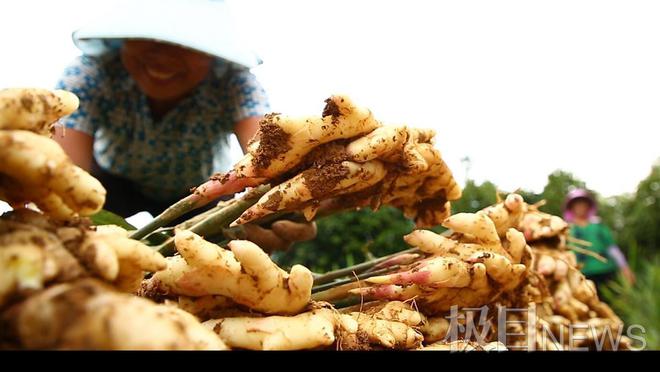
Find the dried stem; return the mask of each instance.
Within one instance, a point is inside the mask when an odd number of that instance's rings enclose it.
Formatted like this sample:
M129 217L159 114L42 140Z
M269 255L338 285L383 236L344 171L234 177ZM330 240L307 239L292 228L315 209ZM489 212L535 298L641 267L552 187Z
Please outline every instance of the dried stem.
M567 240L571 242L572 242L588 247L592 245L592 243L588 241L582 240L571 236L567 236Z
M567 245L568 248L576 252L586 255L590 256L606 264L607 260L607 259L599 254L589 250L579 247L572 245Z

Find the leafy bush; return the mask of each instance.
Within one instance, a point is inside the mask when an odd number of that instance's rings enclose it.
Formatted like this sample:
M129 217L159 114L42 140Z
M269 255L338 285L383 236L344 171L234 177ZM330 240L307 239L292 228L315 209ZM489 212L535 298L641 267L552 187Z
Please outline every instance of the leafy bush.
M413 223L405 218L399 210L391 207L384 207L375 213L368 209L338 214L322 218L317 221L318 231L317 238L312 241L299 243L287 252L280 252L273 255L273 259L281 265L287 267L297 264L303 264L315 272L321 273L359 263L372 258L386 255L408 248L401 237L413 230Z
M660 349L660 298L658 294L660 283L660 255L656 255L650 260L638 255L636 246L629 256L631 268L636 272L637 281L633 286L620 277L602 287L600 295L622 319L628 326L635 324L643 326L645 330L644 337L647 343L646 348L655 350Z

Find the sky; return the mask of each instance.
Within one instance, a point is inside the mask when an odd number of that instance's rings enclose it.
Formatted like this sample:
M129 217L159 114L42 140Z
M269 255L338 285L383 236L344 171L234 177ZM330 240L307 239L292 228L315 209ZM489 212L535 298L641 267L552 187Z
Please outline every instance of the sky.
M266 62L253 70L268 92L273 111L297 115L319 115L326 97L339 92L372 109L376 117L386 123L434 128L437 132L436 145L461 184L467 176L479 182L490 180L506 191L521 188L541 192L549 173L557 169L569 170L605 197L633 191L660 156L660 2L654 1L370 1L243 1L230 1L243 36ZM53 86L66 64L79 53L71 41L71 32L98 16L117 2L68 0L51 1L24 0L4 6L0 18L0 29L3 51L0 61L0 86ZM470 157L469 174L461 159ZM238 146L234 146L234 158L240 157Z

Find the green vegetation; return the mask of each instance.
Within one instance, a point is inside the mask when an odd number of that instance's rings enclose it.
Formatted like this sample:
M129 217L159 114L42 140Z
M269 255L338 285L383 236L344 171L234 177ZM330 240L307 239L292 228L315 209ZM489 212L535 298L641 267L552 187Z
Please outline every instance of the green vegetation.
M644 333L635 330L635 335L642 335L646 341L646 349L656 350L660 348L660 298L658 294L660 279L660 255L655 255L650 261L641 257L637 254L637 248L633 248L629 254L629 263L636 273L636 281L633 286L620 277L603 287L600 294L601 296L623 320L627 326L640 325L644 327Z

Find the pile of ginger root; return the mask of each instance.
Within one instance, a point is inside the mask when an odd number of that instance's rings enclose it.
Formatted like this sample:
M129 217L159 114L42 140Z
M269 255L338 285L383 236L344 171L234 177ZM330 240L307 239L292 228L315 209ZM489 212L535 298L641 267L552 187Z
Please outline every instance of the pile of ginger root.
M309 221L318 214L365 207L376 209L383 205L390 205L401 209L406 217L414 220L418 227L429 227L437 225L450 215L450 201L460 199L461 190L437 148L433 146L435 131L428 129L420 129L404 125L385 125L376 119L370 110L355 103L345 95L333 95L327 99L321 115L295 117L274 113L266 115L248 146L246 155L227 173L214 175L209 181L195 188L193 193L180 203L198 207L221 196L241 191L248 187L265 184L271 184L271 190L235 220L234 225L246 224L275 213L298 211Z
M77 108L77 99L69 92L34 89L0 90L0 141L11 149L0 155L10 160L0 166L0 197L15 208L0 217L0 348L14 349L317 350L419 350L500 351L529 345L542 350L567 350L567 344L543 341L523 327L507 324L507 329L524 335L501 342L496 321L502 307L513 306L534 310L535 330L579 323L621 327L620 319L596 296L593 286L578 270L573 253L567 249L565 222L544 214L515 194L477 213L450 214L450 201L460 198L461 191L433 143L434 131L380 124L368 109L354 104L347 96L330 96L321 116L297 118L272 113L263 120L246 156L226 174L218 175L195 190L193 199L202 204L222 195L269 182L271 189L234 222L241 225L278 212L300 212L311 221L317 213L388 204L399 208L421 228L443 225L452 233L439 235L429 230L415 230L403 238L417 253L403 253L380 265L386 272L331 289L332 297L313 294L315 275L301 264L284 271L255 243L241 239L218 245L185 228L174 229L175 256L165 257L117 225L95 226L86 218L102 208L106 192L97 180L73 164L49 135L54 123ZM485 309L477 338L460 330L479 307ZM505 317L516 321L522 315L512 314ZM341 299L359 299L344 305ZM27 168L17 165L29 160Z
M515 236L527 243L520 264L525 265L525 271L515 284L509 279L511 286L489 300L485 297L465 304L465 297L451 299L446 305L459 305L449 311L439 308L435 312L432 302L438 291L448 291L443 288L401 296L404 291L383 290L382 280L370 278L365 281L380 283L359 289L361 293L368 293L373 298L395 298L399 300L414 300L422 311L427 315L428 323L421 329L426 342L432 343L439 339L455 341L467 341L483 345L496 342L511 350L628 350L633 347L630 339L625 336L617 337L624 324L607 304L599 299L594 283L586 278L580 271L568 232L568 225L562 218L542 212L537 205L527 204L518 194L510 194L502 201L475 214L489 217L493 224L485 229L474 223L468 232L461 226L457 229L451 220L460 214L447 219L443 225L453 230L449 239L428 231L419 230L405 237L408 243L419 246L422 251L428 251L425 245L436 247L453 248L460 252L469 252L469 249L456 249L456 244L451 239L465 240L472 241L486 231L491 232L495 231L502 241L510 241ZM464 324L468 318L473 323L472 333ZM426 235L426 241L414 238L413 234ZM453 349L460 349L463 345L449 342ZM452 253L448 251L442 256L451 257ZM389 274L389 278L406 273Z
M235 241L228 243L228 250L209 242L189 231L177 231L175 243L180 256L167 257L168 267L143 282L142 295L175 305L195 315L218 334L229 347L254 350L334 349L339 350L503 350L510 349L569 350L573 347L594 347L593 343L601 334L579 336L590 341L570 344L548 338L544 333L557 331L557 323L598 325L597 333L604 330L601 314L610 309L593 294L589 303L594 309L589 318L559 319L565 310L557 299L557 287L539 267L539 259L545 255L526 241L525 236L534 238L546 224L524 224L528 215L540 213L535 206L529 205L518 194L510 194L503 201L476 213L460 213L446 218L443 223L452 233L441 235L428 230L416 230L404 237L405 242L419 250L414 256L404 252L399 259L389 259L389 263L397 263L395 270L331 289L329 297L311 295L313 275L302 266L294 266L289 273L279 268L251 242ZM483 317L475 334L466 334L465 319L474 319L475 310L481 311L477 317ZM579 272L575 262L570 261L568 270L583 283L590 283ZM359 304L345 306L336 300L359 297ZM628 348L625 338L620 345L605 345L606 349ZM502 309L517 309L511 312L504 311L504 323L498 322ZM617 318L612 318L612 332L621 325ZM504 340L499 337L503 330L512 335ZM571 253L565 246L560 252L570 257ZM580 289L576 287L574 296L582 299Z
M312 272L301 266L294 266L288 273L276 266L263 250L250 241L234 240L222 248L187 230L176 231L175 240L178 255L166 258L142 242L130 238L130 232L116 225L93 226L88 218L102 208L106 193L99 181L72 163L51 136L58 119L74 111L79 101L70 92L28 88L19 88L0 91L0 139L5 147L0 174L0 197L14 208L0 217L0 347L11 349L187 349L224 350L231 348L251 348L292 349L332 347L338 340L355 345L369 344L408 348L419 345L420 335L411 328L412 322L379 315L374 320L358 312L342 314L329 304L311 300ZM340 182L343 192L362 190L367 180L365 170L377 170L377 183L385 177L383 164L360 152L363 147L354 144L356 163L346 160L328 165L328 169L337 169L351 180ZM335 127L339 139L353 139L339 116L351 116L345 109L358 110L346 101L341 113L334 113L324 120ZM400 127L397 142L405 141L407 148L430 140L428 135L411 134ZM270 341L266 342L248 324L266 321L285 334L267 332ZM372 119L372 124L354 120L353 126L360 128L353 134L367 134L380 125ZM325 190L318 200L325 200L343 193ZM372 145L380 142L385 132L365 139ZM403 331L404 338L385 336L390 330ZM324 143L330 141L329 131L322 131L318 140ZM428 158L445 167L437 153ZM431 165L421 158L420 173ZM421 177L414 187L420 188L428 177ZM404 152L401 142L392 152ZM287 333L299 329L298 338ZM368 110L362 109L361 115L371 116ZM240 341L242 333L248 332L247 339ZM360 168L345 174L345 168ZM320 159L326 156L320 151L316 156ZM449 205L443 196L441 206Z
M568 236L568 225L562 218L540 211L538 205L528 205L519 223L519 230L524 233L535 257L534 270L547 287L548 294L538 306L538 313L542 323L552 330L554 335L563 335L564 340L568 339L569 328L573 328L575 342L570 345L562 345L565 349L576 348L594 349L598 346L607 350L632 348L630 339L623 335L618 343L611 335L616 336L624 325L622 321L608 305L599 299L595 284L580 272L573 249L579 249L572 242L573 238ZM579 250L583 253L590 253L583 250ZM602 260L606 258L597 257Z
M79 100L73 93L61 90L50 91L45 89L27 88L12 88L0 90L0 160L0 199L15 207L30 202L56 220L65 221L91 215L99 211L105 202L106 191L99 181L74 164L57 142L50 138L55 122L62 117L70 114L78 108Z
M343 350L449 350L454 351L549 350L626 350L631 348L630 340L624 336L617 340L616 335L623 324L607 305L599 300L593 284L580 273L574 254L568 245L567 225L561 218L540 212L536 205L528 205L518 194L510 194L503 200L476 213L461 213L449 217L442 222L452 233L443 235L427 230L416 230L403 238L408 244L419 249L413 261L392 259L387 261L401 263L393 272L371 277L331 289L332 296L315 298L304 308L275 312L258 312L213 293L203 297L173 296L170 300L199 316L231 347L257 350L332 349ZM360 298L359 305L333 307L322 300L334 301L352 297ZM169 288L169 295L181 293L176 284L166 280L163 288ZM555 271L548 268L546 257L553 257ZM183 282L193 282L192 275ZM411 257L407 252L400 256Z
M72 113L78 107L78 98L70 92L31 88L0 89L0 198L14 208L0 216L0 349L177 349L224 350L228 348L217 335L202 325L196 317L176 307L159 304L135 295L147 273L165 269L167 263L162 255L141 242L129 238L129 232L118 226L92 226L88 217L101 209L105 201L105 190L98 180L74 164L50 135L59 118Z

